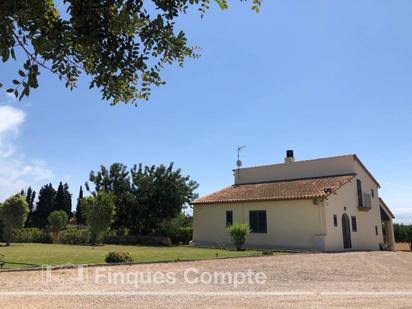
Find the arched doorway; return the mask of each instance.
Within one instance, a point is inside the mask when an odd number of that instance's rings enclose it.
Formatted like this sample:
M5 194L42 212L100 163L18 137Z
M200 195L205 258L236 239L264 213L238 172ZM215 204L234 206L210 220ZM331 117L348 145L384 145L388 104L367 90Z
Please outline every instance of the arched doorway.
M343 214L342 217L342 229L343 243L344 249L347 249L352 247L351 242L350 222L348 216L346 215L348 214Z

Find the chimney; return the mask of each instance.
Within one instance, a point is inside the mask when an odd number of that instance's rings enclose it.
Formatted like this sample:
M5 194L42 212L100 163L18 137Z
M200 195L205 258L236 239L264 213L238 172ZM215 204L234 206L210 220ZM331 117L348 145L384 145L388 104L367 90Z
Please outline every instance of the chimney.
M291 163L295 161L294 156L294 154L293 150L287 150L286 153L285 163Z

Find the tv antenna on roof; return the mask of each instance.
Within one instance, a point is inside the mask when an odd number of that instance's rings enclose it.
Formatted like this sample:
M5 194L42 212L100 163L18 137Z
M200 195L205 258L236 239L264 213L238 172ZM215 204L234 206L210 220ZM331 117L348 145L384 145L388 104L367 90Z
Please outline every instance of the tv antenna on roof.
M236 164L239 169L242 165L242 163L240 159L240 151L246 147L248 145L244 145L242 146L238 146L237 149L237 159Z

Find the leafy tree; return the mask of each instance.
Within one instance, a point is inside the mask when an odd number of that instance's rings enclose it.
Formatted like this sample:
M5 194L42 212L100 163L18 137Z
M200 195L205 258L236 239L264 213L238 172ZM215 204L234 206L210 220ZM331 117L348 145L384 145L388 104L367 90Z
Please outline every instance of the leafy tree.
M3 238L8 247L12 237L13 230L23 227L28 215L29 211L28 204L24 196L20 194L16 194L5 201L0 208L0 216L3 226Z
M249 226L245 224L234 223L227 228L227 230L230 235L232 242L239 252L242 248L246 240L246 238L250 231Z
M132 189L137 201L131 215L132 222L130 227L133 231L146 234L153 232L162 221L176 218L188 204L198 196L195 192L199 185L188 176L183 176L180 169L173 170L173 162L167 167L163 165L157 166L134 166L131 171L133 185Z
M94 195L101 190L113 193L115 198L114 201L116 208L116 215L113 228L118 228L127 227L130 215L130 210L134 201L131 191L130 176L126 165L119 163L113 163L108 170L105 166L101 166L98 172L91 171L89 177L89 181L94 184L94 191L91 190L89 183L86 183L86 189Z
M72 204L72 200L71 198L72 196L69 190L69 187L67 183L63 184L64 183L60 182L55 196L55 204L54 209L59 210L64 210L70 219L72 215L71 210Z
M56 210L52 212L51 212L48 217L48 225L53 234L53 238L55 242L57 241L57 237L59 232L66 227L66 226L68 222L69 218L67 214L64 210Z
M82 186L80 186L79 195L77 200L76 211L76 220L77 224L84 224L85 222L84 213L83 215L81 204L83 197L83 190Z
M33 213L33 225L37 227L42 228L46 227L48 215L55 209L55 201L56 191L51 184L47 184L40 189L39 193L38 200L35 211Z
M165 65L175 63L182 65L185 59L197 57L195 48L188 46L185 33L175 28L176 20L192 7L197 7L203 15L209 7L210 0L186 0L164 1L123 0L113 1L83 0L65 0L57 5L54 0L2 0L0 4L0 54L2 61L17 60L18 49L23 56L23 67L18 72L18 77L12 81L14 86L6 90L20 98L29 95L30 89L38 87L38 76L41 69L50 71L66 82L65 86L73 90L80 74L84 73L90 77L90 88L95 86L100 88L103 99L110 100L114 104L121 102L134 102L138 99L148 99L152 87L164 84L160 74ZM214 0L223 9L228 7L228 0ZM254 10L259 11L261 0L252 0Z
M398 242L404 242L409 243L410 249L412 252L412 225L396 224L394 224L394 231L395 241Z
M86 221L91 234L91 243L94 245L100 241L104 235L109 229L111 224L113 223L113 219L115 214L115 209L114 198L113 194L102 190L97 192L96 196L90 196L83 199L82 204L83 210L86 215Z
M27 190L27 191L22 190L20 194L26 197L26 202L28 203L29 211L28 217L25 223L26 228L27 227L31 227L33 223L33 219L34 203L36 195L36 193L30 186Z
M189 176L183 176L180 169L173 170L173 162L167 167L163 165L157 166L134 166L129 172L126 165L116 163L111 165L110 170L103 166L98 172L91 171L89 181L94 184L95 190L91 190L89 183L86 183L86 188L94 195L101 190L114 193L115 198L116 212L116 216L113 228L129 228L134 234L139 233L147 234L155 231L157 227L161 222L175 218L181 213L184 207L197 197L196 190L198 185L195 181L191 180Z

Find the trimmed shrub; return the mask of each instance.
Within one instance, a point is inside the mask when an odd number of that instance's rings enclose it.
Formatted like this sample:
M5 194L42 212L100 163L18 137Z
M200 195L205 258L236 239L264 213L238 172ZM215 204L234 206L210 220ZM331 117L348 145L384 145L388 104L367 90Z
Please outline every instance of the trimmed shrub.
M37 228L25 228L21 229L15 229L13 232L13 237L12 235L13 242L18 243L50 243L52 242L52 238L51 238L49 233L45 230Z
M262 253L263 256L272 256L273 255L273 251L271 250L263 250Z
M69 228L71 229L64 230L59 233L57 242L62 244L77 245L85 245L89 243L90 239L90 232L86 229L79 229Z
M165 237L169 237L172 243L176 245L181 244L188 244L192 239L192 227L188 226L183 226L184 222L182 221L184 217L180 216L172 220L164 221L158 225L157 234Z
M133 260L131 256L128 252L115 251L113 252L109 252L106 257L105 260L106 263L129 263L133 262Z
M191 227L180 227L178 231L177 238L177 242L185 245L190 244L188 243L192 240L193 232L193 228Z
M232 242L239 252L242 248L246 240L246 238L250 231L249 226L245 224L234 223L227 228L227 230L231 237Z

